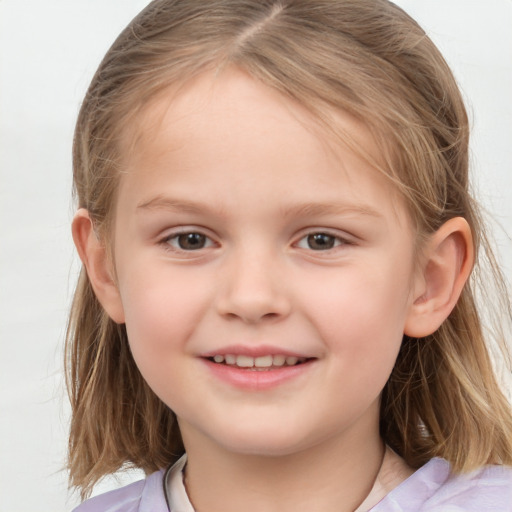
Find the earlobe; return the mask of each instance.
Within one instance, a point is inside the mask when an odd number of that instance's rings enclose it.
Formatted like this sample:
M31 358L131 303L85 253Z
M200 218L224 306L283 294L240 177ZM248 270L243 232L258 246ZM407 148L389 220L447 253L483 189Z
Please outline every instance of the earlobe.
M95 232L91 219L87 210L83 209L79 209L75 215L72 225L72 231L73 239L81 260L85 267L90 281L96 296L107 313L116 323L124 323L124 312L119 292L112 274L112 270L107 251Z
M463 288L471 272L474 262L474 251L471 230L466 220L460 216L449 220L440 227L431 237L427 245L420 275L417 281L412 303L403 333L411 337L419 338L427 336L435 332L448 316L456 305Z

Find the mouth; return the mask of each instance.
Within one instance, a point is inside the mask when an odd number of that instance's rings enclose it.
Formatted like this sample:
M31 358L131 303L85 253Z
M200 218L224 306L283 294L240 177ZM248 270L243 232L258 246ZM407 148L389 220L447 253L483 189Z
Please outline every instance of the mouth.
M242 391L255 392L277 389L288 382L306 383L305 376L309 375L319 358L303 354L291 353L271 347L263 347L249 348L245 346L232 347L220 349L218 353L213 351L202 355L202 359L213 376L231 387L237 388Z
M247 370L260 371L266 371L281 368L298 366L304 364L313 359L311 358L292 356L288 356L280 354L274 355L265 355L256 357L252 357L247 355L223 354L218 354L207 358L210 361L219 365L228 366Z

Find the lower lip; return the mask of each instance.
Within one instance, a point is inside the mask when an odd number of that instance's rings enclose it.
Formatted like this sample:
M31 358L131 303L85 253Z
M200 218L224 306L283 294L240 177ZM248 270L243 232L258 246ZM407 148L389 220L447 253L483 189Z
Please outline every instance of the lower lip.
M235 387L247 390L256 391L261 391L277 387L293 379L298 378L309 370L314 362L314 360L310 360L300 364L293 366L274 367L270 369L250 369L216 363L208 359L203 360L211 372L219 379Z

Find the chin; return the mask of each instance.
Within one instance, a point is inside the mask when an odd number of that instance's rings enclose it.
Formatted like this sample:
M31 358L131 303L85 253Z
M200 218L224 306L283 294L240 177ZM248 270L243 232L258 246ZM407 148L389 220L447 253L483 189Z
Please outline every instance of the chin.
M305 450L316 443L308 442L303 439L296 439L291 437L289 432L274 432L260 431L256 432L239 432L226 439L221 443L227 451L243 455L266 457L285 457Z

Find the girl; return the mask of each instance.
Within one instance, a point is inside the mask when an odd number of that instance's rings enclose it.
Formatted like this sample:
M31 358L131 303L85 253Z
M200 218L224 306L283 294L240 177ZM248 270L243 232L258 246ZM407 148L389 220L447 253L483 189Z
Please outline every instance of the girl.
M86 497L96 480L127 465L144 469L147 479L85 502L76 510L85 511L327 511L512 511L512 413L496 381L475 302L478 273L468 281L481 245L499 286L492 303L510 319L510 308L475 205L468 191L468 119L451 71L420 26L388 0L155 0L125 29L107 54L91 84L78 119L74 148L74 179L79 208L73 222L73 237L84 266L75 297L68 332L69 383L73 412L70 441L70 480ZM505 342L497 328L496 342Z

